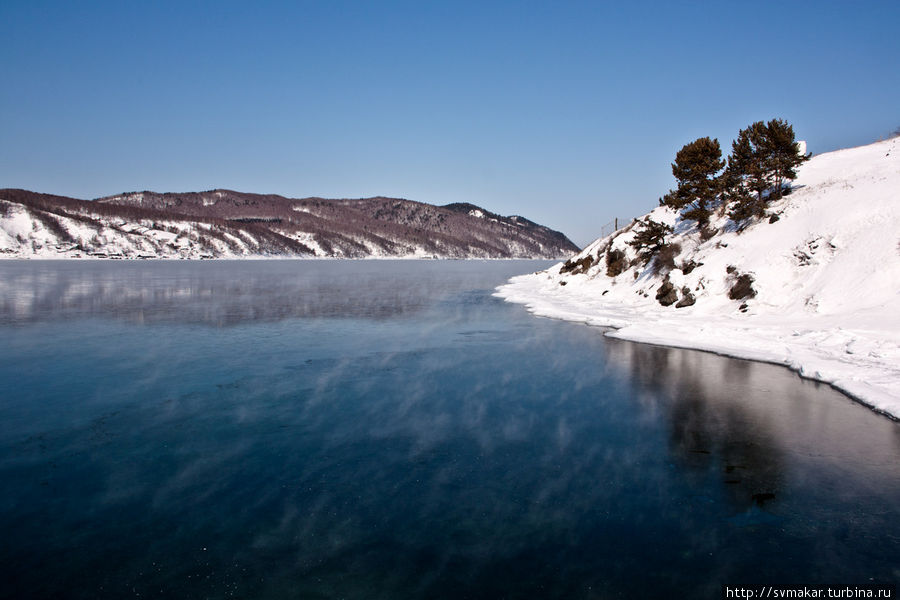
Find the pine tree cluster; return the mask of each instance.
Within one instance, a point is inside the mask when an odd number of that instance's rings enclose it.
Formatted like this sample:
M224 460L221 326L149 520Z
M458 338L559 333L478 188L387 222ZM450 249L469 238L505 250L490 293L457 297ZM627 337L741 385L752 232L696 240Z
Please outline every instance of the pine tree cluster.
M704 137L685 145L676 155L671 168L679 186L661 199L660 203L681 211L684 218L696 221L701 228L706 228L716 205L740 226L764 216L767 203L782 197L788 182L796 177L796 168L811 156L800 154L792 126L782 119L772 119L768 123L756 122L739 132L737 139L733 141L731 154L723 161L718 140Z

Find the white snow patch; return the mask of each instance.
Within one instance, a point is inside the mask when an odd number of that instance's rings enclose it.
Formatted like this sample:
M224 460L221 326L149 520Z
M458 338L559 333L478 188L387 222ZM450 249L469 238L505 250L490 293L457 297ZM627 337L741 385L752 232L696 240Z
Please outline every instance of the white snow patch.
M328 255L316 240L313 234L305 232L297 232L290 234L290 237L302 243L313 251L316 256L324 256Z
M250 254L250 251L245 241L239 237L232 234L228 232L223 232L223 236L234 243L237 247L240 254ZM233 249L229 248L229 252L233 253L235 252Z

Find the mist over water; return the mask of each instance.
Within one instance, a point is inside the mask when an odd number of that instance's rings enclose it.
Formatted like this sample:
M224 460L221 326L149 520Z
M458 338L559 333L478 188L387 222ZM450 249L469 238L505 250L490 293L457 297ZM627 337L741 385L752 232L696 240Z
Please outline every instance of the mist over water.
M718 597L722 585L807 583L857 585L900 579L900 424L873 413L826 386L802 380L784 368L608 339L598 329L535 317L490 295L509 276L546 267L546 262L263 261L230 263L0 262L0 531L0 597L488 598Z

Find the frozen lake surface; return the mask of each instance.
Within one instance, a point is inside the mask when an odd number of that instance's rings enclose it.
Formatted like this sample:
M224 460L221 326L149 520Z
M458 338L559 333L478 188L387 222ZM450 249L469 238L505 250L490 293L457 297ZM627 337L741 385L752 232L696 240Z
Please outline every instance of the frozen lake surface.
M367 598L719 598L722 585L897 583L900 569L900 425L781 367L609 339L592 327L540 318L490 295L508 277L546 267L549 262L379 261L109 262L3 261L0 272L0 597Z

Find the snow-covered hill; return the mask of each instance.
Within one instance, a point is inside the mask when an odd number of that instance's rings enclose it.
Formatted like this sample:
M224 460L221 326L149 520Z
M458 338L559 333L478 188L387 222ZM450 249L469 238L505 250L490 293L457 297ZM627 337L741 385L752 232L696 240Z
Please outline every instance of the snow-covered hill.
M453 204L442 207L402 199L384 198L329 200L318 198L297 199L224 190L169 194L138 192L88 201L18 190L0 190L0 257L42 258L93 257L128 258L230 258L260 256L365 258L369 257L468 258L560 258L578 249L562 234L518 216L505 217L468 204Z
M289 240L268 239L247 228L216 225L212 223L191 221L183 218L150 219L97 215L86 217L81 215L52 213L21 204L0 200L0 258L185 258L194 259L223 257L228 258L275 254L312 254L311 250L300 244L291 244Z
M712 220L715 235L705 241L693 221L682 220L674 210L662 206L650 212L649 217L675 227L667 242L681 245L670 271L652 263L635 265L635 250L627 243L634 238L635 224L596 241L567 262L540 273L518 277L498 289L497 295L525 305L536 314L616 328L607 335L629 340L698 349L787 365L809 378L827 382L880 411L900 418L900 137L869 145L815 156L800 168L791 194L769 205L769 213L778 216L758 222L739 232L724 215ZM608 263L617 257L626 270L609 277Z

